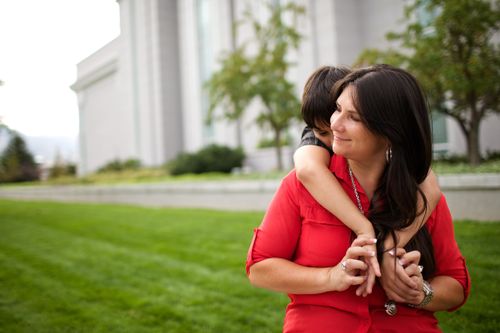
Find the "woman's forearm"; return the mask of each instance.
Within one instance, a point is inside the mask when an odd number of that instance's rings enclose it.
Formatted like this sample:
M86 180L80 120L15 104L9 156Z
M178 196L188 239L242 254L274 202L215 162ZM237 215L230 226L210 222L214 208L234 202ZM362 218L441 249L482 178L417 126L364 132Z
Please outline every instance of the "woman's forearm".
M432 287L433 291L433 297L430 303L422 308L429 311L445 311L453 308L461 304L464 300L464 291L462 285L458 281L451 277L447 276L437 276L429 281Z
M317 294L333 290L330 279L332 267L322 268L308 267L299 265L287 260L279 258L269 258L254 264L250 268L250 272L249 277L250 281L254 286L280 292L298 294Z

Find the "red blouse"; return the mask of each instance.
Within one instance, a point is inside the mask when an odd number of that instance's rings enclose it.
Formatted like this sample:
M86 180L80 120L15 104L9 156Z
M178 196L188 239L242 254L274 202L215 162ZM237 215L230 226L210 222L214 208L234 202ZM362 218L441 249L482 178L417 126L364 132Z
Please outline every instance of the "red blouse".
M354 237L353 233L337 218L317 203L309 193L297 179L293 170L283 180L273 199L261 224L255 231L246 262L247 275L251 265L268 258L283 258L304 266L329 267L337 265L344 256ZM372 293L365 298L355 295L356 285L343 292L332 292L306 295L288 294L291 301L287 307L283 332L397 332L404 328L404 332L440 332L437 321L432 312L411 308L399 303L397 315L391 317L385 313L384 304L387 299L382 288L377 282ZM444 196L442 196L437 206L426 223L433 242L436 267L435 276L444 275L455 278L464 288L464 302L470 290L470 279L464 260L455 241L452 219ZM356 201L348 173L346 160L341 156L333 155L330 168L351 199ZM358 182L357 187L364 211L368 211L369 200Z

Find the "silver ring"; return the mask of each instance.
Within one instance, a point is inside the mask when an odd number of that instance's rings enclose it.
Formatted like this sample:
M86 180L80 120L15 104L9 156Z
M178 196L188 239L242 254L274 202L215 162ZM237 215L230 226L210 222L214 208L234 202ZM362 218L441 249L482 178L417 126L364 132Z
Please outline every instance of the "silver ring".
M421 273L422 272L424 267L422 265L418 265L419 272Z
M347 260L345 260L341 262L341 267L343 271L346 271Z

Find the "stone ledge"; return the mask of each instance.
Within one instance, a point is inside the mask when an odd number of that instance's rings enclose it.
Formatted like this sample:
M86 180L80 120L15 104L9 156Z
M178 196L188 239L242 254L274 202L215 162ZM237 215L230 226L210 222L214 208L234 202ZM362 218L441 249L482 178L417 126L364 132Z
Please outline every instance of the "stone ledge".
M40 186L0 187L0 197L23 200L47 200L77 202L122 203L147 206L162 207L203 208L229 210L243 210L264 211L267 207L280 183L280 180L249 180L247 181L216 181L181 183L127 184L101 185ZM483 221L500 221L500 174L467 174L463 175L447 175L439 176L438 180L446 198L454 219L469 219Z

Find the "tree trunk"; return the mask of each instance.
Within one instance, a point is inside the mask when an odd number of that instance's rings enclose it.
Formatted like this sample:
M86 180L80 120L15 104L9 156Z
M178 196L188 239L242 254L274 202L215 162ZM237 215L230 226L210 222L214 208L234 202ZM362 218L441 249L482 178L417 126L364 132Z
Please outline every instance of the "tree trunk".
M471 166L476 166L480 164L481 160L479 144L479 132L480 120L474 120L471 122L469 127L466 126L465 121L454 115L449 113L444 113L454 118L457 122L462 132L465 137L467 145L467 155L468 161Z
M281 146L281 130L277 129L275 129L275 140L277 159L277 168L279 171L283 171L282 151Z
M468 157L469 164L472 166L478 166L481 162L480 150L479 139L479 122L473 122L469 132L466 136L467 141Z

